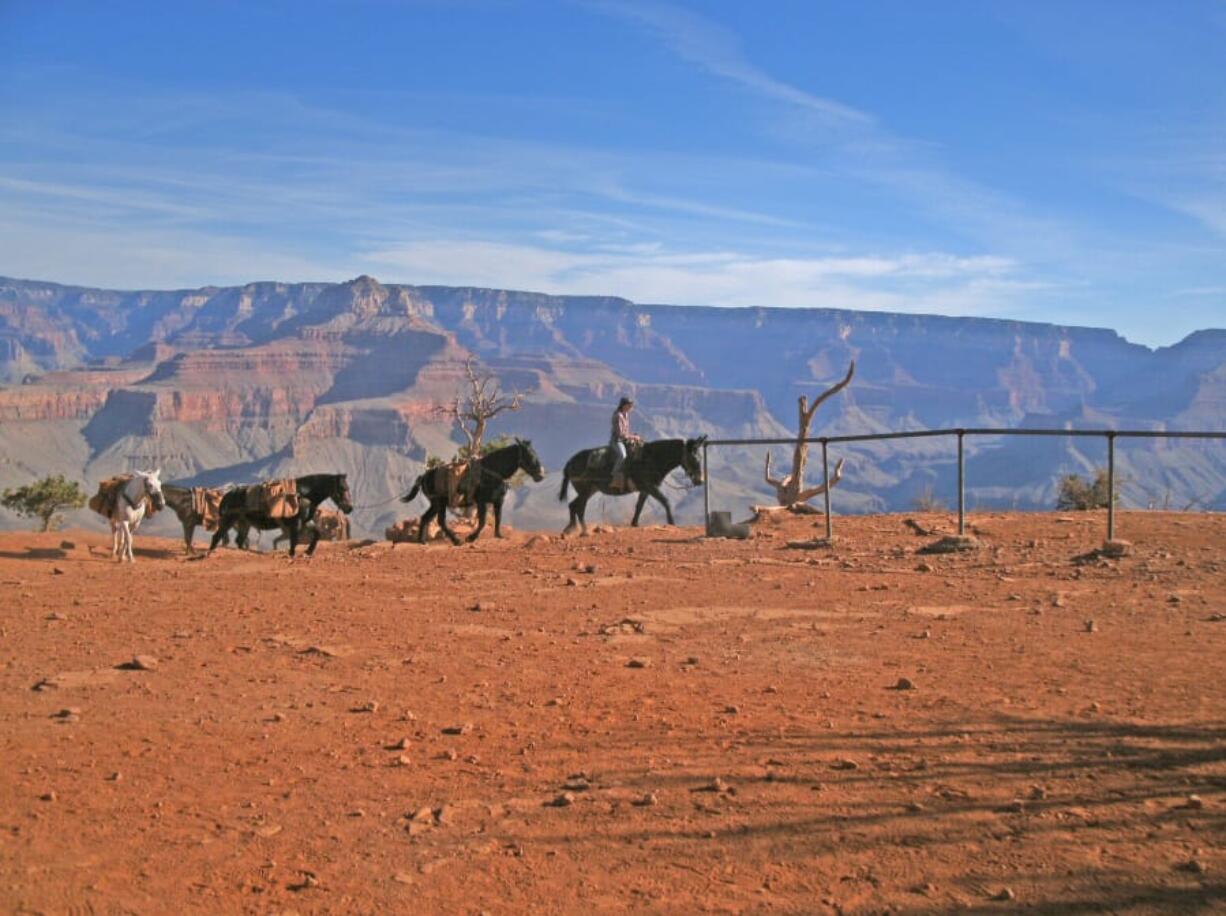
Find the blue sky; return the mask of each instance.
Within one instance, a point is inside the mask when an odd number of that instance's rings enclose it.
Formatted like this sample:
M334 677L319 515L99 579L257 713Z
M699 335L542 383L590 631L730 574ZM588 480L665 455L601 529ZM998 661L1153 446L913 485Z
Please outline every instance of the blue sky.
M642 302L840 307L1003 317L1114 327L1138 342L1168 345L1196 328L1226 325L1226 0L946 2L534 2L372 0L345 2L98 2L0 0L0 274L122 288L182 287L261 280L342 280L366 272L385 280L619 295Z

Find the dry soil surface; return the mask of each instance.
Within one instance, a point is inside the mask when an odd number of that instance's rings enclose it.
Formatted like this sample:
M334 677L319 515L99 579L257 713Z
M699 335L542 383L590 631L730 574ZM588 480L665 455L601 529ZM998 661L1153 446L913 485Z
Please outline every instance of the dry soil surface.
M75 533L0 537L0 909L9 912L493 913L643 910L661 912L1188 912L1226 909L1226 699L1226 517L1126 512L1120 527L1135 549L1120 560L1087 555L1102 542L1102 515L976 516L980 550L922 557L926 542L898 516L840 519L834 549L790 550L786 541L816 534L811 518L764 525L749 542L703 540L689 529L620 530L568 541L520 533L471 547L324 544L313 559L222 550L208 559L184 559L173 542L139 537L135 567L112 564L102 537Z

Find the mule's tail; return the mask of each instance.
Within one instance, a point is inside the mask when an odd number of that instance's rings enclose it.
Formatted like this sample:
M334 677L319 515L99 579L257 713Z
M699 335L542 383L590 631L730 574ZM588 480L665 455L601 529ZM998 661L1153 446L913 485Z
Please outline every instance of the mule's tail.
M567 490L569 482L569 477L568 473L564 468L563 477L559 494L559 500L565 502L567 498Z
M422 486L423 480L425 475L423 474L416 479L411 489L407 495L401 498L402 502L407 503L411 502L418 494Z

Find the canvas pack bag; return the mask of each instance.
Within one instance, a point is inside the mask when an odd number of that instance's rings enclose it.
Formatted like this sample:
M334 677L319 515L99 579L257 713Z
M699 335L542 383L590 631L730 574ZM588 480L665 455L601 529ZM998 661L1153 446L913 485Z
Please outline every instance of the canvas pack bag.
M209 531L216 530L220 520L220 505L224 494L219 490L201 487L196 487L191 490L192 498L192 512L201 519L201 524Z
M115 475L100 482L96 494L89 499L88 504L90 509L103 516L108 518L112 515L123 488L132 479L130 475Z
M300 507L300 499L296 489L296 481L291 479L269 481L250 487L247 496L247 506L250 511L262 513L271 518L289 518L298 514Z

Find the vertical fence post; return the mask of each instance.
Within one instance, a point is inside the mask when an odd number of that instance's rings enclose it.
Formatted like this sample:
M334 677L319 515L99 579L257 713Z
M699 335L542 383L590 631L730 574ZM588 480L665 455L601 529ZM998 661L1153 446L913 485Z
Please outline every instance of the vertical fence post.
M702 451L702 465L704 497L704 534L709 534L710 530L710 478L708 466L708 443L704 440Z
M832 526L830 481L828 462L828 441L824 436L821 440L822 452L823 476L825 488L824 490L826 537L828 541L833 539Z
M1108 456L1108 493L1107 540L1112 541L1115 537L1115 432L1110 430L1107 434Z
M964 448L964 437L966 432L962 429L957 429L957 495L958 517L958 536L965 536L965 499Z

